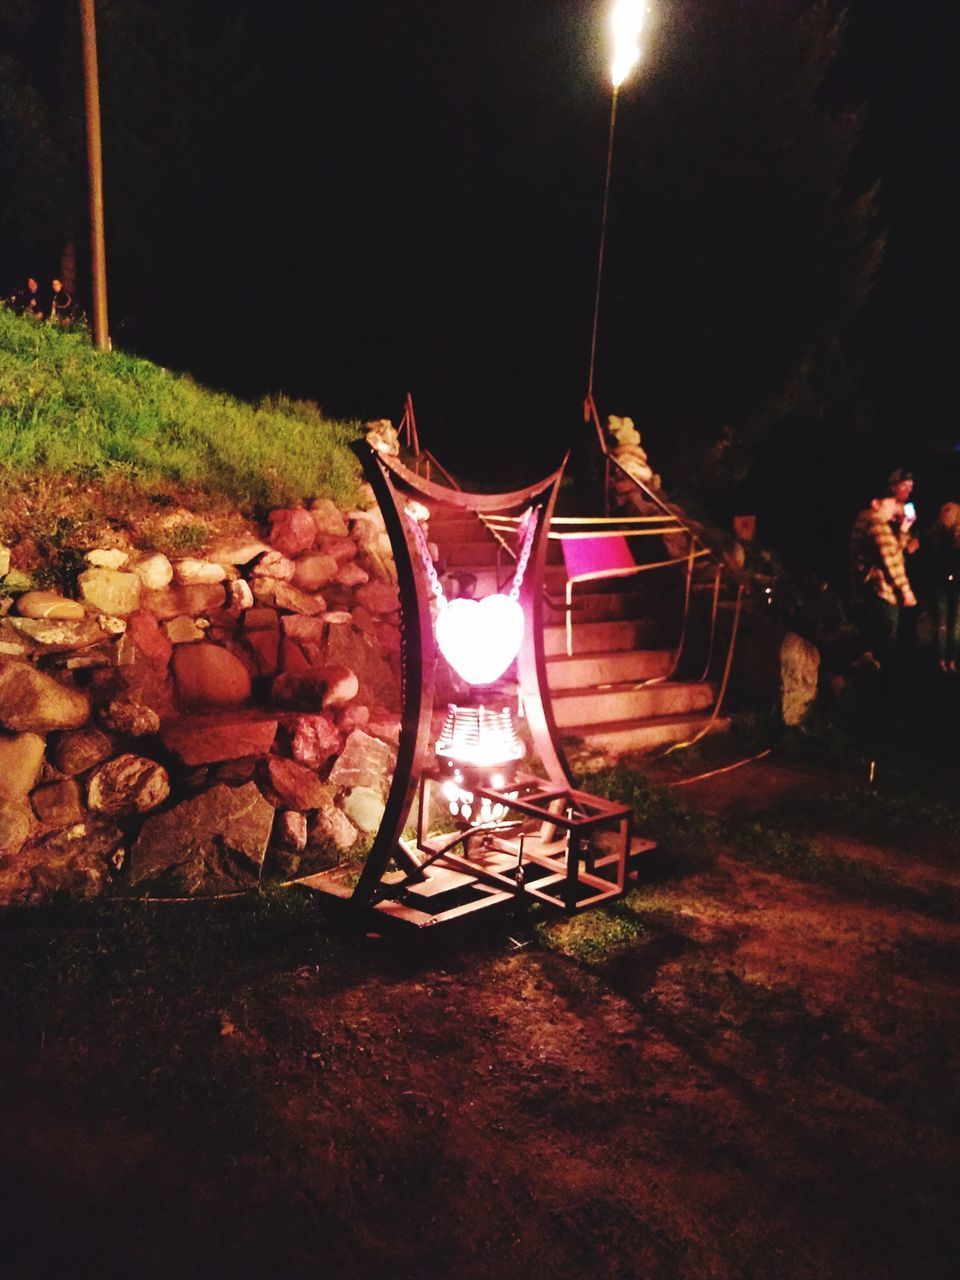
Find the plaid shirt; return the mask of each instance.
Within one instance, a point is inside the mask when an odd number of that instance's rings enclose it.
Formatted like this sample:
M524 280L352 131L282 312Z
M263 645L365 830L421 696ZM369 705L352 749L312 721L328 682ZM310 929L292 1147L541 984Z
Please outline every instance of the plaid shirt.
M899 537L877 511L871 507L861 512L854 525L850 542L849 561L851 585L854 595L859 598L873 594L888 604L897 604L911 588L905 569L903 549Z

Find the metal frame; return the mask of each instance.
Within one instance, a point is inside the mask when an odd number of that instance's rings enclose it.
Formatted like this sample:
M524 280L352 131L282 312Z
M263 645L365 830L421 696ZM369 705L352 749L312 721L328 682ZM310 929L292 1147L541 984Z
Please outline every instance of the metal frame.
M550 523L566 458L558 469L534 486L499 494L478 494L443 487L417 474L393 456L383 455L364 441L353 444L382 512L396 563L401 607L401 729L396 764L382 822L351 899L358 906L374 905L392 859L411 882L422 881L425 874L412 848L402 839L430 753L436 647L427 588L403 508L409 497L483 515L536 506L538 520L527 571L520 589L520 602L528 622L517 661L518 687L534 746L551 787L572 790L573 781L548 698L543 634L543 575Z

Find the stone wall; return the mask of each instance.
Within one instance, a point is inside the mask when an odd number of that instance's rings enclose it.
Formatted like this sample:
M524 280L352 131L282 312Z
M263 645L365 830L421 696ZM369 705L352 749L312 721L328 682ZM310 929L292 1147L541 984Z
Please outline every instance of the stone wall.
M73 595L34 590L0 600L0 905L41 901L59 893L81 896L118 893L170 896L226 893L307 874L362 848L379 826L399 735L399 604L388 538L376 509L342 513L326 499L273 512L267 528L213 541L194 556L174 560L159 552L112 545L89 549Z

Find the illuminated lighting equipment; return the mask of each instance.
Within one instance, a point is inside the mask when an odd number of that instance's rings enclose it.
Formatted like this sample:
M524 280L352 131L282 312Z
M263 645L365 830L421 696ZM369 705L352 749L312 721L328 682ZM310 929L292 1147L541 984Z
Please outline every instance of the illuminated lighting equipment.
M516 658L523 640L524 628L523 610L517 601L500 593L480 600L454 599L438 615L435 626L436 640L443 656L464 680L473 685L487 685L498 679Z
M641 57L639 41L649 7L644 0L615 0L610 19L614 45L610 74L613 90L612 94L597 271L587 388L584 406L585 420L589 421L593 396L602 276L603 272L617 109L620 88Z
M516 731L510 709L506 707L498 711L485 707L462 707L450 704L436 747L436 755L453 765L493 772L490 783L498 788L503 785L511 766L524 757L524 749Z
M614 89L618 89L639 61L641 54L639 41L648 7L644 0L616 0L611 16L611 27L614 38L614 51L611 68L611 79Z
M515 574L508 594L497 594L478 600L460 598L449 602L439 580L421 524L422 517L409 502L405 512L438 610L434 630L438 646L445 659L466 682L473 685L489 685L502 676L518 655L524 636L524 613L519 601L520 590L528 564L537 521L531 510L525 520Z

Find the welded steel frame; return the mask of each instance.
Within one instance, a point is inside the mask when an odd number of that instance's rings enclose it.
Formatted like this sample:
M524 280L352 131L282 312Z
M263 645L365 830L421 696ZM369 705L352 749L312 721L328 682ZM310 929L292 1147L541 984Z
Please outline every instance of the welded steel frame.
M396 763L383 818L352 896L355 906L371 905L392 859L414 880L421 868L414 852L402 840L430 754L437 652L427 585L403 508L411 498L432 507L439 504L482 515L535 507L538 516L528 566L520 588L520 602L527 623L517 661L518 687L536 753L551 785L562 788L573 788L573 779L553 715L548 691L544 639L544 602L543 581L550 523L566 461L552 474L528 488L496 494L479 494L441 486L416 474L396 457L380 453L363 440L353 444L382 513L396 565L401 612L401 728Z

